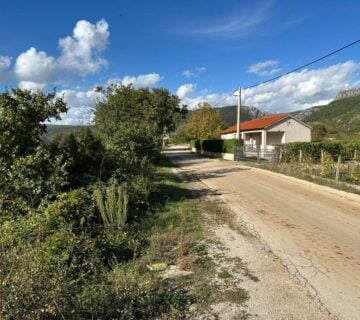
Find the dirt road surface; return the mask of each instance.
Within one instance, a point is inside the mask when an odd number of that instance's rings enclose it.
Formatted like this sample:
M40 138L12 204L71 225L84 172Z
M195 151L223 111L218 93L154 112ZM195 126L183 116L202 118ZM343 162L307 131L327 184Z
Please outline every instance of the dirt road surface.
M165 153L181 171L199 180L210 190L217 193L236 215L239 223L246 227L270 251L277 256L287 269L292 280L306 288L307 292L318 304L320 308L331 314L331 318L342 319L360 319L360 196L340 191L278 174L244 166L233 162L197 156L183 147L171 147Z

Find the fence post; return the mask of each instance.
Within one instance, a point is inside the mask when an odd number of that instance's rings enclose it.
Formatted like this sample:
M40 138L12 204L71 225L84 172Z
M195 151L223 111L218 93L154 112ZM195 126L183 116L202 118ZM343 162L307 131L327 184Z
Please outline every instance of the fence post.
M339 155L338 158L338 160L336 168L335 182L338 182L339 180L340 167L341 163L341 155Z
M257 145L257 163L261 162L260 161L260 145Z
M354 153L354 160L357 160L357 151L355 148Z
M354 162L350 162L350 178L352 179L354 175L355 169L355 163Z
M324 152L322 148L321 151L321 157L320 162L323 163L324 159Z
M283 161L282 160L282 150L280 150L279 158L279 162Z
M299 153L299 161L301 164L302 160L302 151L300 148Z

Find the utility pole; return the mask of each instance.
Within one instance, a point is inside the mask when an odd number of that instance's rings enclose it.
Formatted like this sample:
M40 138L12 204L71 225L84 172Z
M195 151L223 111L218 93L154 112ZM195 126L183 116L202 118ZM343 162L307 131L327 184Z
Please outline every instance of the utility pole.
M238 99L237 116L237 126L236 139L240 139L240 116L241 100L241 87L239 87L238 92Z

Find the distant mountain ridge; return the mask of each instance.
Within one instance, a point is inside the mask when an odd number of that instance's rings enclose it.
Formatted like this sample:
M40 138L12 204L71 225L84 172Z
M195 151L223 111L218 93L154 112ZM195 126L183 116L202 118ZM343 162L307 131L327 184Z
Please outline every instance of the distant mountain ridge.
M335 100L337 100L354 96L356 96L360 95L360 88L355 88L351 89L345 90L339 92L335 98Z
M223 125L224 127L228 127L235 124L237 120L237 107L238 106L234 105L232 106L228 106L220 108L216 108L219 112L221 116ZM241 121L246 121L265 116L269 114L270 113L263 112L257 108L256 107L242 106L241 105L240 114Z
M46 141L50 141L56 136L60 134L64 134L68 133L75 132L84 128L88 127L89 126L75 125L63 125L57 124L59 125L53 124L47 124L47 130L43 137L44 140Z
M356 89L345 90L338 93L335 99L326 105L316 106L301 110L289 113L289 114L302 121L311 125L317 123L321 123L327 128L328 132L332 137L336 137L339 139L360 139L360 88L354 88ZM227 106L229 107L218 108L223 122L224 127L228 127L236 123L237 113L237 106ZM241 109L241 121L245 121L265 116L269 114L254 107L243 106Z

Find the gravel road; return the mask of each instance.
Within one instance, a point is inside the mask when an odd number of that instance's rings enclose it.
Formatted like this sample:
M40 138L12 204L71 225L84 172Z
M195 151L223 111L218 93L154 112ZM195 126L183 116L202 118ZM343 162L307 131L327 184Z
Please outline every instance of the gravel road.
M360 196L340 191L267 171L240 165L235 162L200 157L181 147L172 147L165 152L178 169L200 180L209 190L216 191L237 216L241 223L280 259L294 281L307 289L312 298L318 302L320 307L338 319L360 319Z

